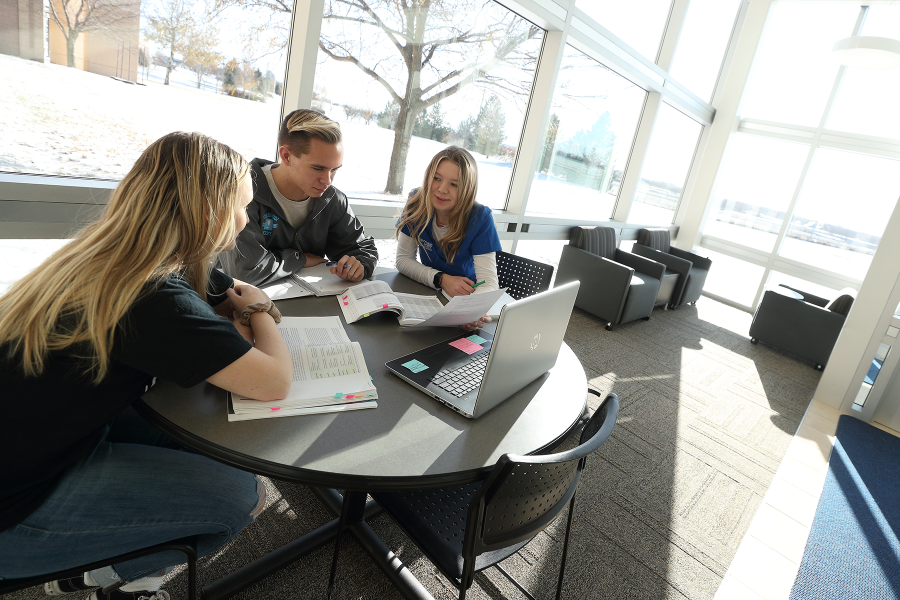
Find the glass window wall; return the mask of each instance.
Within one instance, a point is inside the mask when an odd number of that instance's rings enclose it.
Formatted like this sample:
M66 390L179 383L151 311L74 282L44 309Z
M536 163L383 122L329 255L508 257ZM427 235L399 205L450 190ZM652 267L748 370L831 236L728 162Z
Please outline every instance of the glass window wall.
M895 69L879 70L849 67L845 69L841 85L828 119L827 128L851 133L900 139L900 114L897 110L896 99L900 94L900 71ZM874 5L870 6L860 35L900 39L900 7Z
M713 265L704 284L704 291L708 292L748 307L752 305L763 276L765 268L761 266L723 254L712 251L707 248L703 248L698 251L700 255L708 257L712 261Z
M335 185L351 197L364 197L404 202L409 191L421 185L426 167L435 153L450 143L464 147L473 153L479 166L479 201L492 208L504 208L512 169L544 31L494 2L482 2L476 11L467 0L453 0L434 5L377 0L366 5L332 1L325 2L313 105L341 123L345 140L344 166Z
M773 250L809 151L806 145L746 134L733 134L720 167L712 199L712 207L703 229L704 235L709 235L768 252Z
M643 0L639 2L623 2L619 0L577 0L576 7L580 9L652 62L656 61L657 56L673 0Z
M663 102L660 108L647 151L637 188L628 217L626 222L652 225L670 225L673 220L696 149L702 129L702 125Z
M740 0L691 0L687 12L670 71L672 76L702 99L710 102L719 73L726 48L730 39Z
M552 101L551 114L545 135L541 161L534 176L527 206L528 213L566 215L581 219L607 220L611 216L646 94L642 89L571 47L566 47Z
M753 68L742 103L741 117L817 127L820 121L832 88L839 65L831 57L831 49L836 41L851 34L860 9L859 3L819 1L782 1L774 4L766 23L766 29L753 63Z
M223 1L224 9L211 13L203 3L173 0L145 0L116 4L114 9L66 14L65 8L75 8L75 2L52 0L47 31L25 18L19 26L19 39L30 42L18 48L16 55L0 54L0 82L9 93L0 94L0 171L120 180L147 145L164 134L176 130L199 131L228 144L247 157L273 157L280 116L290 13L245 7L236 0ZM22 50L32 46L37 50L30 54Z
M900 164L895 160L820 147L815 153L779 254L784 257L861 280L865 277L875 251L900 194L900 179L897 174Z

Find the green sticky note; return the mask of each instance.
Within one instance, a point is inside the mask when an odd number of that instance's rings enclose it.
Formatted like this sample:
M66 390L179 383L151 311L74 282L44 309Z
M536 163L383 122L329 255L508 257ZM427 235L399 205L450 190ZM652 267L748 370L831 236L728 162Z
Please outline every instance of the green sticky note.
M417 360L412 360L408 362L401 365L414 373L417 373L422 371L428 369L428 366L424 364Z
M481 337L476 334L474 334L466 338L474 343L478 344L482 344L486 342L487 342L487 340Z

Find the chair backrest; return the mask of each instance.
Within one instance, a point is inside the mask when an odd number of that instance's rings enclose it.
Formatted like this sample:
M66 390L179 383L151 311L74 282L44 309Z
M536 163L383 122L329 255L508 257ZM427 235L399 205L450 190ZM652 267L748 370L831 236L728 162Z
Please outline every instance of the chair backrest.
M647 246L656 250L668 253L670 249L670 233L668 229L662 228L647 228L639 230L637 238L637 243Z
M614 260L617 240L615 229L610 227L597 227L577 226L570 229L570 244L578 248L604 258Z
M477 554L511 545L531 538L551 523L573 497L587 456L599 448L609 437L615 424L619 407L618 397L611 392L593 415L582 433L580 444L573 449L554 454L533 456L503 455L485 482L474 495L470 504L465 542Z
M828 303L825 307L828 310L842 315L846 317L849 313L856 296L856 290L850 288L846 288L841 291L839 295Z
M497 270L500 288L507 288L507 293L517 300L549 290L554 270L553 266L502 251L497 253Z

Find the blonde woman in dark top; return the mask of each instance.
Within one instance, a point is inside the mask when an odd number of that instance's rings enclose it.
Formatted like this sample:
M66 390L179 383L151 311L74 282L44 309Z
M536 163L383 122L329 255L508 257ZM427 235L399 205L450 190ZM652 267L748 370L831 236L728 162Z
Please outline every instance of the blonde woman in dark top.
M187 387L206 381L228 390L262 400L284 398L291 384L291 359L275 324L280 317L265 294L210 267L219 252L233 247L238 233L248 221L245 210L253 195L247 162L234 150L201 134L172 133L151 144L114 191L103 216L0 297L0 483L0 578L17 578L53 572L179 538L194 537L201 555L216 549L250 523L265 505L264 488L254 476L182 450L128 407L160 377ZM162 553L92 571L79 578L46 584L48 595L87 590L91 600L149 598L163 600L169 595L158 589L166 570L181 560L176 554Z

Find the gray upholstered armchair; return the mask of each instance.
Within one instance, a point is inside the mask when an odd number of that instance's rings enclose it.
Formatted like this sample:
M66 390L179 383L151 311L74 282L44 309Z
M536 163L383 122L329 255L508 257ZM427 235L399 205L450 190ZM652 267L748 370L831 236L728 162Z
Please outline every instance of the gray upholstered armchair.
M839 296L830 301L807 292L782 285L766 290L754 316L750 329L751 343L764 342L814 362L816 370L822 370L827 362L855 298L855 291L851 289L843 290Z
M574 305L607 321L606 330L612 330L614 325L640 319L649 320L665 267L661 264L616 248L615 230L611 228L595 227L573 227L570 233L570 244L564 247L557 271L556 286L575 280L582 282Z
M657 299L657 304L667 304L672 308L685 304L695 304L700 296L711 265L711 260L670 245L669 229L653 228L655 229L641 229L638 234L638 238L632 249L633 253L664 264L667 272L661 292L661 296ZM671 288L664 285L668 280L675 284Z

